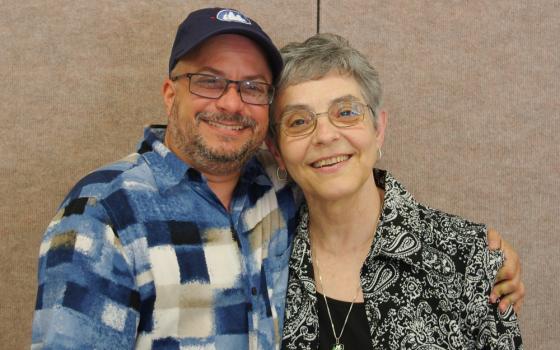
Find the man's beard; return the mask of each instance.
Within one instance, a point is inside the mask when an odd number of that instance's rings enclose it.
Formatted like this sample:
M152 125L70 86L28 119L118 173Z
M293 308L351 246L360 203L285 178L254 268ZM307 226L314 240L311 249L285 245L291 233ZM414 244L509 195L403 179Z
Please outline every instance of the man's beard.
M180 121L178 113L178 107L176 101L174 101L167 131L170 135L176 148L185 158L189 159L192 164L188 164L201 172L216 175L226 175L239 172L242 168L256 152L262 143L262 139L256 140L253 138L248 140L236 150L227 150L220 148L212 147L197 130L202 121L206 122L211 121L217 122L224 121L230 121L249 128L253 129L253 135L257 135L257 130L258 126L254 120L241 115L230 115L218 113L198 112L195 117L195 120L186 125L179 125ZM184 132L181 131L181 126L185 127Z

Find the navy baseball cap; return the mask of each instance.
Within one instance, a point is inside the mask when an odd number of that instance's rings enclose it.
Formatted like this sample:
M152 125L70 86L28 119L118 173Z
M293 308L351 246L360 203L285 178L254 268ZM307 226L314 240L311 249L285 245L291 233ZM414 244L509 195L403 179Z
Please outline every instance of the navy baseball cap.
M274 82L279 75L283 66L282 58L277 48L269 37L261 28L257 23L237 10L224 8L206 8L191 12L185 20L179 25L171 53L169 63L169 75L178 62L178 61L198 45L211 37L221 34L238 34L249 38L256 42L262 49L265 54L273 76Z

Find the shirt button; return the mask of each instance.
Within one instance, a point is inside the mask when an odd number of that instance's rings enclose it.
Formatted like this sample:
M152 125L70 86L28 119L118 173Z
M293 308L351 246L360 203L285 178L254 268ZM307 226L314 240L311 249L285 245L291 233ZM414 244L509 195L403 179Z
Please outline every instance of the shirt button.
M252 287L251 290L252 295L255 296L257 295L257 289L256 287Z

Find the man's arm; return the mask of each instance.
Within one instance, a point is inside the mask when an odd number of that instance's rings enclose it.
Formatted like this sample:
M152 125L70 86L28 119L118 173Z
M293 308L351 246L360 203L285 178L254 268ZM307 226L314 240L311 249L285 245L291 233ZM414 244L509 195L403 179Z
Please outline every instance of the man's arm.
M478 241L473 248L474 252L466 267L463 299L467 305L465 316L461 323L462 331L467 336L468 342L463 344L463 348L492 350L505 349L523 349L521 334L519 328L517 315L509 305L504 312L499 311L497 304L488 302L485 297L489 295L493 283L496 279L498 269L503 263L504 258L501 252L489 251L486 246L486 242Z
M108 221L102 207L92 198L77 198L68 202L59 212L53 220L45 233L40 249L37 298L33 324L32 349L132 348L135 342L138 319L139 294L135 287L133 275L119 240Z
M488 243L491 250L502 249L505 257L505 262L498 272L495 284L492 289L489 300L493 303L500 299L499 310L504 313L510 304L513 306L516 313L520 312L524 300L525 292L525 288L521 278L521 266L519 256L516 252L501 236L495 229L489 229L488 236Z

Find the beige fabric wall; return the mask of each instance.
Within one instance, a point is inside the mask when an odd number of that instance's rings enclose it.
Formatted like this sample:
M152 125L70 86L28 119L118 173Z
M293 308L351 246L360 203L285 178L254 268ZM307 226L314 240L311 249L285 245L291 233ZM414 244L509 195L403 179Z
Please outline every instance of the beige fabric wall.
M393 172L423 202L497 227L522 255L527 296L521 319L526 349L556 349L560 339L559 271L560 157L560 72L560 3L556 1L513 2L508 0L480 1L349 1L321 0L320 30L340 33L368 55L380 71L390 123L381 166ZM69 188L88 171L130 153L141 135L143 124L165 121L159 92L176 26L191 9L217 4L238 8L257 19L279 45L315 34L317 1L274 1L121 1L1 0L0 5L0 75L2 82L0 89L0 193L0 347L8 349L29 348L31 324L35 296L37 254L42 233Z

